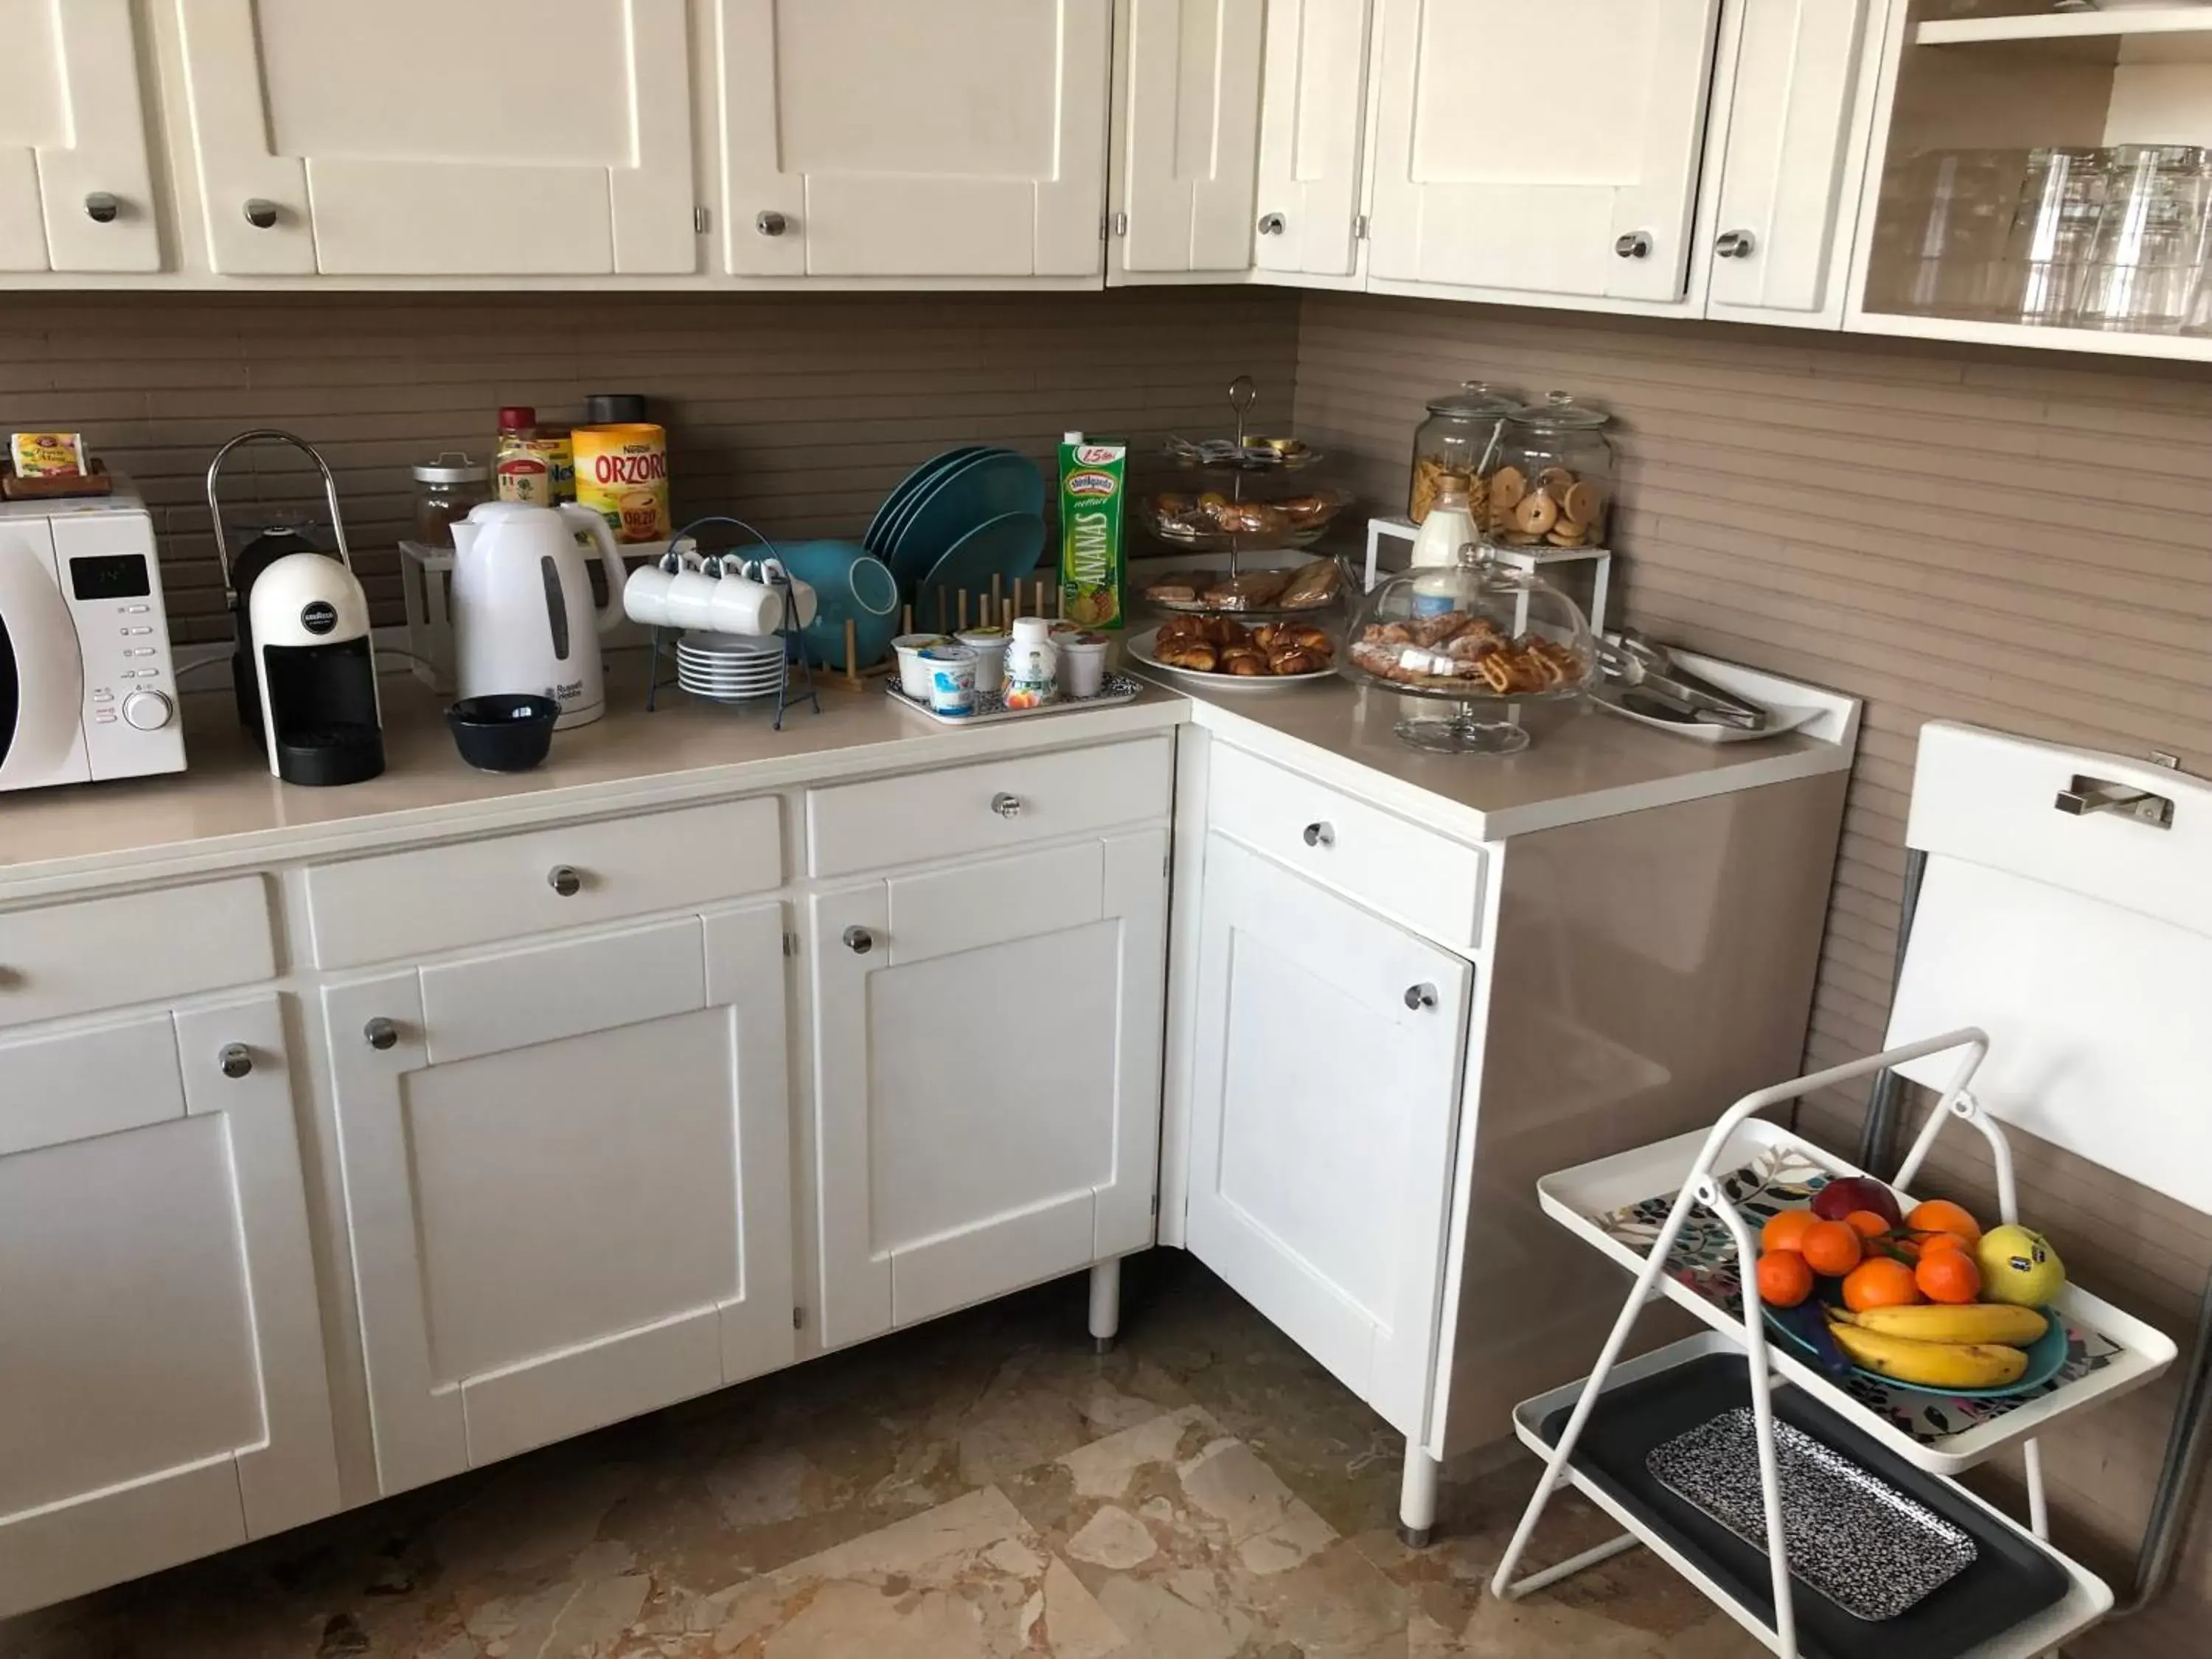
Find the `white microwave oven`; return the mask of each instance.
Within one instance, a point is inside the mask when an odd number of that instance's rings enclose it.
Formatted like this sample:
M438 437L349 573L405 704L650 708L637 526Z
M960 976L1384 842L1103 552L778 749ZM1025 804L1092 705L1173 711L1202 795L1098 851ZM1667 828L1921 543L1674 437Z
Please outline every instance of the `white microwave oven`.
M150 515L137 497L121 492L97 500L0 503L0 791L174 772L185 768L185 753L176 705L176 686Z

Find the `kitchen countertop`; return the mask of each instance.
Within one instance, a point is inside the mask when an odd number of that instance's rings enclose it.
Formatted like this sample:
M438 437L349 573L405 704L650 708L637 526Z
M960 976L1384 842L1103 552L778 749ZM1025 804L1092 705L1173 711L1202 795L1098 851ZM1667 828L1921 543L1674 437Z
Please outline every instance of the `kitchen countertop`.
M1339 678L1262 691L1215 690L1199 679L1178 677L1174 688L1191 699L1190 722L1237 744L1459 839L1481 842L1753 787L1849 769L1855 750L1858 705L1847 697L1777 680L1767 684L1787 690L1772 701L1821 706L1823 712L1806 730L1745 743L1707 744L1658 732L1589 705L1539 704L1522 710L1533 742L1517 756L1498 757L1443 755L1416 750L1395 737L1393 725L1406 711L1436 719L1449 705L1396 696Z
M803 703L787 712L780 733L766 708L732 708L698 702L669 686L656 714L643 711L642 653L611 655L608 714L596 723L556 733L549 762L529 773L486 774L462 763L441 715L446 700L404 674L381 678L388 769L377 780L320 789L279 783L238 725L228 688L184 698L188 769L180 774L0 794L0 902L131 882L393 848L406 842L673 805L696 799L1130 737L1172 728L1188 715L1187 700L1166 690L1148 690L1134 702L1037 720L953 729L894 706L874 679L857 691L824 685L818 716Z
M1708 745L1654 732L1595 709L1543 706L1526 714L1534 741L1522 755L1502 758L1433 755L1407 747L1391 731L1406 700L1340 679L1262 691L1224 690L1164 674L1134 703L1025 721L948 728L894 706L873 680L862 690L824 689L820 715L796 707L776 732L765 709L708 706L670 688L657 714L642 710L642 653L611 657L609 714L592 725L556 734L550 762L527 774L483 774L461 763L440 715L443 700L404 674L384 678L388 771L364 784L319 790L278 783L237 726L227 689L185 699L189 769L181 774L0 795L0 903L303 859L335 857L477 833L1141 735L1188 722L1451 836L1477 842L1849 768L1856 737L1856 704L1800 686L1785 700L1822 702L1825 713L1809 731L1742 744Z

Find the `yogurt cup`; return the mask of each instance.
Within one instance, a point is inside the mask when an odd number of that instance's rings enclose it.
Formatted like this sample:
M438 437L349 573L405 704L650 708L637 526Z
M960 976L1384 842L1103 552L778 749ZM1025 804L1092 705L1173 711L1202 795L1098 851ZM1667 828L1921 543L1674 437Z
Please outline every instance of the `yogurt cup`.
M918 653L919 660L930 679L929 699L931 708L939 714L969 714L975 711L977 690L977 655L972 649L957 643L927 647Z
M950 636L940 634L922 633L899 635L891 641L898 660L901 689L907 696L927 702L931 695L931 675L928 667L920 660L921 651L953 643Z
M961 630L957 636L957 641L974 651L977 658L977 683L981 689L997 690L1004 687L1006 652L1010 636L1005 628L985 626Z
M1056 653L1058 678L1062 696L1070 699L1091 698L1099 695L1103 688L1108 636L1096 632L1079 631L1057 636L1053 641Z

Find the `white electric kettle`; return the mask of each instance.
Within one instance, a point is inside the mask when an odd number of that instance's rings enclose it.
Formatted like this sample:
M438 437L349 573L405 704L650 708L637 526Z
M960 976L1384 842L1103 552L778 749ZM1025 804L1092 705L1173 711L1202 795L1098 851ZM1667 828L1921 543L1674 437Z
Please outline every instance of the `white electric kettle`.
M599 514L568 501L551 507L496 501L481 504L453 526L454 544L452 605L458 695L463 698L501 693L536 693L552 697L561 707L556 730L597 720L605 709L599 637L622 621L625 567L608 526ZM574 537L576 530L588 531L607 573L608 601L595 611L584 555Z

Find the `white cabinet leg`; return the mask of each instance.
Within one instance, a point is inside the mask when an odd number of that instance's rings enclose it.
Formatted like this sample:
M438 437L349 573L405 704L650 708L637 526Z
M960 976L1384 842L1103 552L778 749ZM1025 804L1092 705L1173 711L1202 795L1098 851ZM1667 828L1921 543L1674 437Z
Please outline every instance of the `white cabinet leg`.
M1097 1353L1103 1354L1111 1351L1119 1328L1121 1264L1119 1258L1095 1263L1090 1272L1089 1328Z
M1410 1439L1406 1450L1401 1485L1399 1536L1409 1547L1425 1548L1431 1540L1437 1504L1440 1464Z

